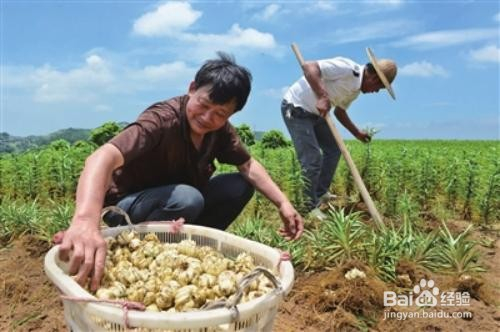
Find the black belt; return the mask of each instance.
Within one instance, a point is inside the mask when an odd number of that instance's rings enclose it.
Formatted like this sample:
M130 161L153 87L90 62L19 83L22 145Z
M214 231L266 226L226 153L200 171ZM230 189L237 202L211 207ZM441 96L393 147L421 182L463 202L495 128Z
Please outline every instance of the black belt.
M286 111L289 112L291 117L300 118L317 118L320 116L316 114L308 111L307 111L301 107L297 107L292 104L287 102L288 101L283 100L283 103L286 104Z

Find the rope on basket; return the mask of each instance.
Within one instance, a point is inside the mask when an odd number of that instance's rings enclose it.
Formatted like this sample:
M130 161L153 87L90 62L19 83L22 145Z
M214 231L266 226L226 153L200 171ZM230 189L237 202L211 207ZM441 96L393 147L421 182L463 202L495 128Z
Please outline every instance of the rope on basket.
M173 221L170 221L171 225L171 232L175 234L179 233L184 225L185 221L185 219L181 217L181 218L178 219Z
M274 275L274 274L267 269L262 267L256 267L254 270L242 278L237 285L237 290L235 294L228 299L219 300L207 303L200 308L202 310L208 310L222 308L226 308L232 310L231 317L233 322L239 319L239 312L237 306L240 302L244 294L245 289L257 278L258 278L260 274L264 274L272 283L275 288L275 292L278 294L282 294L283 290L282 289L281 283Z
M75 302L98 303L105 303L120 306L123 308L124 314L124 322L127 329L131 327L129 326L128 311L133 310L144 311L146 308L144 304L139 302L130 301L124 300L111 300L91 298L84 298L71 296L61 295L60 296L61 299Z
M278 250L280 254L280 258L277 265L278 270L279 270L281 263L281 262L286 261L290 261L292 258L291 254L287 251L284 251Z

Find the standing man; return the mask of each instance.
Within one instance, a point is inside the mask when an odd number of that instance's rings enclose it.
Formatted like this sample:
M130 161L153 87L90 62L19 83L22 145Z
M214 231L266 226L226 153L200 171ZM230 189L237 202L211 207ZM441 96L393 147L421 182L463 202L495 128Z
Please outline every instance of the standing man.
M252 196L255 187L276 206L283 222L283 228L279 231L286 239L298 239L304 230L302 218L260 163L251 157L228 120L236 112L244 107L251 88L251 74L226 54L219 53L219 58L207 61L199 70L189 86L187 94L156 103L144 111L138 119L88 157L78 183L76 198L76 209L69 229L55 237L60 244L61 259L69 260L69 274L76 274L76 281L84 285L91 276L91 290L97 290L103 275L106 252L106 244L99 229L100 217L103 206L116 205L126 211L133 222L172 220L182 217L189 223L222 229L226 229L240 213ZM215 171L214 159L222 163L235 165L239 172L212 176ZM104 219L111 227L123 223L121 216L110 213Z
M305 195L307 199L306 210L312 212L313 217L325 218L318 208L321 198L330 195L328 190L333 178L341 153L325 118L333 105L336 117L347 130L360 141L364 143L370 142L371 138L369 134L359 129L351 120L346 112L351 103L357 98L360 92L365 93L377 92L385 87L394 100L395 95L391 86L397 72L397 67L394 61L386 59L377 60L372 51L367 47L367 52L370 62L365 65L360 65L349 59L342 57L306 62L303 68L305 74L289 88L285 94L281 106L282 115L292 139L302 170L305 181Z

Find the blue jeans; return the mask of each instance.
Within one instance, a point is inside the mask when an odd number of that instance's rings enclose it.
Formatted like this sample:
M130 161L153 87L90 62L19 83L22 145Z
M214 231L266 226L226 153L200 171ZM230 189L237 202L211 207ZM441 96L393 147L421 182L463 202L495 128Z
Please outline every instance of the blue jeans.
M292 105L283 100L281 106L282 115L287 128L290 134L299 161L301 165L305 183L304 193L308 200L306 206L308 210L314 209L319 203L319 198L328 191L340 158L341 152L325 119L317 115L298 107Z
M176 184L156 187L128 195L118 202L117 206L126 211L133 223L139 223L145 221L168 221L183 217L187 223L205 226L224 230L234 221L254 194L254 187L239 173L218 174L210 179L206 189L202 192L191 186L183 184ZM112 212L105 214L104 220L109 226L126 225L124 217Z

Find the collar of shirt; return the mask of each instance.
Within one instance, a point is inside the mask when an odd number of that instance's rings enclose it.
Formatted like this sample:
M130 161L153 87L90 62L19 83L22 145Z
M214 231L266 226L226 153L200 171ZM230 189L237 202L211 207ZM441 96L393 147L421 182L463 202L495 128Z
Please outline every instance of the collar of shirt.
M216 132L210 132L205 134L201 145L199 149L196 149L194 145L190 136L190 128L186 112L186 108L189 97L188 95L184 95L181 99L180 106L180 112L181 133L184 140L186 141L190 151L189 155L196 157L199 165L203 164L209 156L209 152L213 150L213 146L215 143L215 138Z
M181 97L180 102L180 109L179 114L181 126L181 132L182 136L185 141L191 141L190 134L190 129L189 124L187 119L186 108L187 102L189 99L189 95L185 95Z
M364 72L366 65L362 65L360 69L358 85L358 90L361 90L362 83L364 75Z

